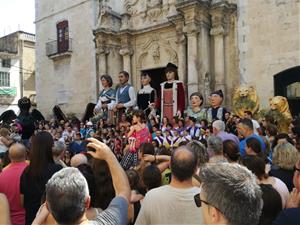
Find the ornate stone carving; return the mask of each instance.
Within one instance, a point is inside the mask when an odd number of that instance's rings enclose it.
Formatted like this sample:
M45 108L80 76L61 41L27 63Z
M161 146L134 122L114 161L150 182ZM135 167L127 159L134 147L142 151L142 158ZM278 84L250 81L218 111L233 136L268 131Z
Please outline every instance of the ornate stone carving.
M104 46L98 46L96 50L96 54L98 55L102 55L102 54L106 55L110 53L110 51L108 47Z
M125 0L124 3L124 7L127 13L128 12L130 14L132 14L136 13L136 9L134 9L134 6L137 4L139 0Z
M190 23L183 27L183 32L187 34L188 35L195 35L199 33L200 31L199 27L198 25L194 23Z
M225 30L222 25L218 25L220 26L213 27L210 31L210 35L214 36L221 35L225 35Z
M177 53L171 46L170 42L165 40L163 40L157 35L153 35L153 36L148 39L148 40L142 47L143 50L138 59L138 65L139 69L144 67L143 63L144 63L145 58L150 59L152 58L152 62L153 66L158 64L164 64L167 62L171 62L177 64L178 64L178 60ZM165 54L169 57L166 60L165 58L163 63L161 61L161 56L163 52Z
M120 55L124 56L129 55L133 55L133 49L130 47L124 47L126 48L122 48L119 52Z

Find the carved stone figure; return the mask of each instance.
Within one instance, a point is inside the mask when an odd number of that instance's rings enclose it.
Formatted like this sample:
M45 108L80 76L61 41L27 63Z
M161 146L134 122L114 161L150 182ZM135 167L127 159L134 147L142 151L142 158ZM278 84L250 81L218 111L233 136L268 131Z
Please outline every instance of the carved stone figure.
M288 132L288 128L291 121L292 120L292 116L289 109L289 105L287 100L285 97L281 96L276 96L274 97L269 99L270 111L267 113L270 115L274 118L277 124L278 128L280 132Z
M257 93L257 92L253 86L248 87L246 86L242 86L235 88L233 95L233 110L234 114L238 115L239 117L243 117L244 115L244 111L251 111L253 115L254 114L258 111L259 107L259 99Z

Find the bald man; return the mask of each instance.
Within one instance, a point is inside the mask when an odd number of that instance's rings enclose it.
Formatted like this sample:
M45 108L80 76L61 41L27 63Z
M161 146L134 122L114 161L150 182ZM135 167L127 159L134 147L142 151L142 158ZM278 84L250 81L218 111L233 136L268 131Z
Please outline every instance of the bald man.
M11 162L0 174L0 192L6 195L9 202L11 222L15 225L20 225L25 224L25 211L21 204L20 199L20 178L24 170L28 165L25 160L26 160L26 149L24 145L18 143L12 145L9 149L9 157Z
M171 161L172 176L170 185L166 185L150 190L145 197L139 214L135 224L137 225L150 224L203 224L203 219L194 203L194 196L198 193L200 193L200 188L193 186L192 178L197 169L197 164L198 160L194 151L186 146L182 146L172 152Z
M81 154L78 154L74 155L71 159L70 165L72 166L70 167L77 167L82 164L87 164L88 162L87 157L83 154L79 153Z

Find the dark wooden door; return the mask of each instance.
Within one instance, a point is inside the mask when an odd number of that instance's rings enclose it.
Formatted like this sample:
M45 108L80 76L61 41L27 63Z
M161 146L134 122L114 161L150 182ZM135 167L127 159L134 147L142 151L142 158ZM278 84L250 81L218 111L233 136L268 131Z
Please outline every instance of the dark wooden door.
M57 25L57 47L58 53L60 53L65 52L69 50L69 30L68 21L64 20L66 21L59 22Z

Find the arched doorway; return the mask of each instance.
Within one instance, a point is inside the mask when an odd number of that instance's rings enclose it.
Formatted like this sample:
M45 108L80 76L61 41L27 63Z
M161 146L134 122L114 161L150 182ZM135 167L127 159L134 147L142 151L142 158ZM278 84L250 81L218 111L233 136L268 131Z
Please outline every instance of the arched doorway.
M290 108L292 115L299 115L300 111L300 66L298 66L286 70L274 75L274 92L275 96L278 95L286 97L288 100Z

